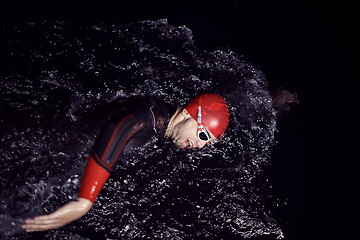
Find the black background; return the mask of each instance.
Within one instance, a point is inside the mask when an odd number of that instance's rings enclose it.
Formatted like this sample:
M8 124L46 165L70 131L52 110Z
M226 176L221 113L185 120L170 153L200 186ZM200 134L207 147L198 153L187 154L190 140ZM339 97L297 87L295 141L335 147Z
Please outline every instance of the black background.
M351 119L355 111L349 107L354 95L349 93L355 86L355 47L359 37L359 4L345 1L330 2L326 1L220 1L139 1L135 0L125 1L13 1L0 2L0 21L4 24L20 23L33 20L52 19L81 22L103 22L126 23L141 20L167 19L171 25L184 25L193 30L194 38L199 47L210 49L228 47L245 56L263 69L271 86L290 85L298 92L300 104L280 121L279 145L274 153L275 157L273 178L275 191L282 197L289 200L286 211L278 213L281 217L286 239L347 239L350 231L353 213L349 202L355 190L350 188L353 176L350 170L355 158L349 152L354 123Z

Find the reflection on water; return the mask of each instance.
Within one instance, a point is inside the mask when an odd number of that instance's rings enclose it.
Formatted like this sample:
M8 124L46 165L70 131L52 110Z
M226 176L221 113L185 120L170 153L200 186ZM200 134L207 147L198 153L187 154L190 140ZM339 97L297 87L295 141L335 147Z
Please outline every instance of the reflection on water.
M270 154L275 143L274 136L276 131L275 114L267 88L266 79L261 70L233 51L224 49L209 51L198 48L194 42L191 30L184 26L171 26L164 20L143 21L122 25L102 23L95 25L80 25L63 22L42 21L1 27L1 35L7 37L2 44L4 48L0 92L3 100L0 108L1 134L0 187L1 191L0 236L4 239L165 239L226 239L259 237L282 238L283 233L272 211L277 206L283 204L272 195L271 184L262 174L264 167L271 164ZM89 128L85 123L87 115L109 103L122 100L129 96L148 95L160 98L175 107L185 103L191 96L201 92L216 92L222 94L229 102L232 116L230 126L223 141L200 151L175 149L172 144L157 138L152 139L151 146L126 155L128 166L118 166L105 186L93 208L86 216L58 230L28 234L23 232L19 225L24 218L52 211L76 197L86 159L98 130Z

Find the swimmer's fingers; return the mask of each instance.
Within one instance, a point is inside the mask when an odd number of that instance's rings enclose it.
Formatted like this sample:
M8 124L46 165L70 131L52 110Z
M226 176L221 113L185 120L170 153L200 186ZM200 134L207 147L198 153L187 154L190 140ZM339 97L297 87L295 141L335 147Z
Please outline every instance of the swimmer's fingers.
M60 228L66 224L66 219L61 218L61 213L59 210L51 214L40 216L38 216L32 219L29 219L25 220L25 224L22 226L27 232L38 231L43 231L47 230Z
M54 212L54 213L46 215L38 216L34 218L30 219L26 219L25 222L27 224L48 224L52 222L57 219L58 215L57 212Z
M28 232L40 231L44 231L52 229L57 229L67 224L67 222L65 219L53 217L49 215L45 216L43 216L37 217L33 219L27 219L22 227Z
M21 227L28 232L38 231L42 231L59 228L81 217L87 213L93 205L91 201L86 199L80 198L76 201L70 202L63 206L53 213L46 215L36 217L32 219L27 219Z

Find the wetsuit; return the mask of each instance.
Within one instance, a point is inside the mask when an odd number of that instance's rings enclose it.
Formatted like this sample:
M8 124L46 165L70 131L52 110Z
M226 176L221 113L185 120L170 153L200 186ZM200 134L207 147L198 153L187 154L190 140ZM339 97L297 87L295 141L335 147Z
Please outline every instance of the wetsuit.
M115 167L116 163L121 163L121 156L123 152L135 147L141 146L148 142L155 135L163 136L169 117L169 107L164 103L153 98L147 98L135 98L119 105L114 113L114 109L107 113L109 120L103 126L98 135L91 151L89 155L84 173L80 190L79 197L87 199L94 202L111 173ZM103 117L107 114L99 114L99 118Z

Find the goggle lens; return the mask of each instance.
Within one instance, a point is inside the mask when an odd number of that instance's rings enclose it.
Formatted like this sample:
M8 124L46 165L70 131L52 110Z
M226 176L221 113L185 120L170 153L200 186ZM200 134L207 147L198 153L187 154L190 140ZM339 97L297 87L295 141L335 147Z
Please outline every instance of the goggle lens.
M206 134L207 133L203 131L199 131L198 134L198 138L203 141L209 141L210 137Z
M204 141L208 143L212 143L216 141L212 140L214 141L210 141L211 138L209 133L206 128L202 123L202 117L201 110L201 106L198 106L198 119L197 117L198 126L197 135L199 140Z

